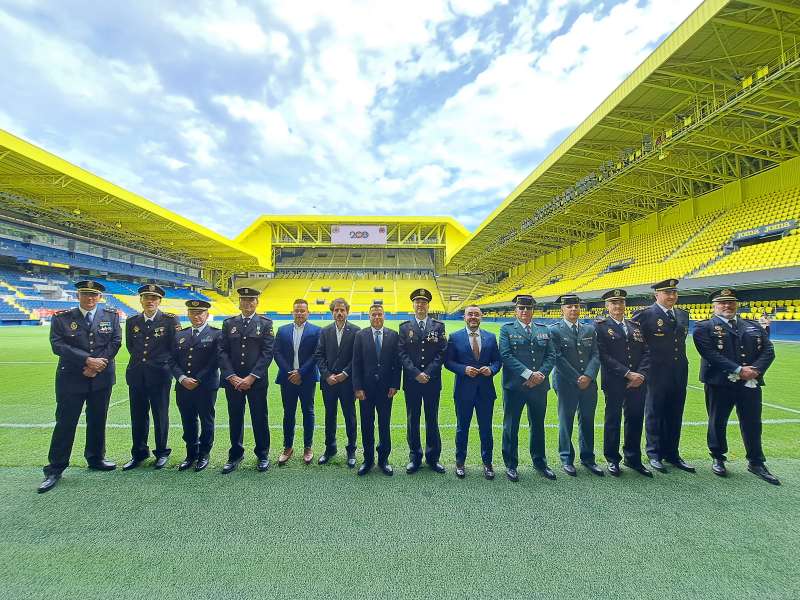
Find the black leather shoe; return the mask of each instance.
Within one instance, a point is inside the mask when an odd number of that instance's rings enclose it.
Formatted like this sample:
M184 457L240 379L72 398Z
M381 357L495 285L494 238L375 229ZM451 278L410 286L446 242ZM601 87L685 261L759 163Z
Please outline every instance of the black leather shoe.
M641 463L632 463L624 460L624 465L632 470L637 472L646 477L653 478L653 473L649 470Z
M406 472L407 474L411 474L415 473L420 469L421 465L421 463L417 463L413 461L410 461L406 466Z
M556 480L556 475L552 469L548 465L543 467L535 467L538 472L544 477L550 480Z
M433 471L437 473L442 474L446 473L446 468L438 461L430 465L430 467Z
M194 465L196 459L188 457L182 461L178 466L178 470L180 471L184 471L190 468Z
M168 456L161 456L156 458L156 460L154 464L154 468L157 469L163 469L166 465L168 461Z
M324 465L330 462L330 460L333 455L328 455L327 453L323 453L318 459L318 464L320 465Z
M770 473L764 465L753 464L749 464L747 468L752 473L759 477L765 481L773 485L781 485L779 479Z
M111 471L116 469L116 463L109 461L103 458L102 460L91 463L88 466L89 469L103 471Z
M348 468L354 468L356 464L356 458L354 453L349 453L347 457L347 463L346 463Z
M714 458L712 462L712 472L717 475L724 478L727 474L727 470L725 466L725 461L718 458Z
M508 468L506 470L506 474L508 479L513 482L517 482L519 481L519 477L518 473L516 469Z
M462 479L465 477L466 473L464 464L457 463L455 468L455 472L456 476L460 479Z
M358 477L359 476L363 476L369 473L372 468L373 468L373 464L371 463L362 463L357 472Z
M37 493L44 493L52 489L57 484L61 477L61 475L48 475L43 481L37 488Z
M240 457L239 459L231 461L226 462L223 467L221 473L224 474L229 474L237 469L242 459Z
M582 462L583 466L593 474L599 476L604 476L604 471L595 463Z
M383 463L379 465L379 467L384 474L388 476L392 476L393 474L393 468L391 464L387 463Z
M122 470L125 471L131 470L137 467L141 464L142 460L133 459L133 458L127 462L122 466Z
M666 468L661 460L653 458L652 457L649 461L652 468L661 473L667 473L668 469Z
M696 471L695 467L687 462L680 457L678 457L673 460L669 459L666 461L674 466L679 469L691 473L695 473Z
M209 465L210 459L208 455L203 455L198 458L195 468L195 473L203 470Z
M610 475L618 478L621 474L621 470L618 462L612 462L608 464L607 469Z
M495 472L492 465L490 464L484 464L483 467L484 477L488 480L493 480L495 477Z
M573 477L576 477L577 473L576 469L574 465L568 464L564 464L562 468L569 475Z
M264 459L259 459L257 465L257 470L260 472L264 472L268 470L271 464L268 458L262 458Z

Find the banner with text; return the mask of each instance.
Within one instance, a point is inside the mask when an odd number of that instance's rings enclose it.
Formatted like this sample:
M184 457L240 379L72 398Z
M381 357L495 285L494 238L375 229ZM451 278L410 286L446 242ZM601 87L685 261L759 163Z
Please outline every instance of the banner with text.
M387 244L387 227L384 225L335 225L331 227L331 243L345 245L364 245Z

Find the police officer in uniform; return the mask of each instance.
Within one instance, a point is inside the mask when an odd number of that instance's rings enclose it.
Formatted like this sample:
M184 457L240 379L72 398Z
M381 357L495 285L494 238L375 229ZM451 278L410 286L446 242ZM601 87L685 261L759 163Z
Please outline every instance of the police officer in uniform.
M273 358L274 335L272 321L256 313L260 291L252 288L241 288L237 290L241 315L226 319L223 323L220 347L220 364L226 395L229 417L230 447L228 460L223 467L222 474L229 474L237 468L244 455L243 438L245 404L249 407L255 442L255 453L258 461L257 466L259 471L266 471L270 464L268 456L270 441L268 422L267 394L268 388L267 370Z
M576 476L577 472L574 465L575 451L572 441L572 433L576 411L578 416L579 434L579 451L581 463L593 474L603 476L604 472L596 463L594 449L594 418L597 402L597 375L600 369L600 361L594 325L579 322L581 298L574 294L564 294L555 301L561 305L563 319L549 326L550 336L557 355L553 384L558 397L559 431L559 453L564 471L571 476Z
M84 454L90 469L108 471L116 468L115 463L105 460L105 430L109 401L115 380L115 357L121 347L122 337L118 314L115 310L97 306L105 287L96 281L81 281L76 284L80 306L54 314L51 322L50 341L53 352L59 356L55 382L56 400L55 424L48 455L49 464L44 467L45 478L38 488L39 493L47 492L57 484L69 462L77 426L84 404L86 404L86 445Z
M503 402L504 416L502 438L502 452L508 479L514 482L518 482L518 435L522 409L527 407L529 427L529 444L534 468L547 479L556 479L555 473L547 465L545 453L544 423L549 385L548 377L555 364L556 354L547 325L532 321L532 312L535 301L531 295L517 295L514 299L516 320L500 327L499 348L503 364Z
M621 475L620 462L623 458L619 453L621 422L624 413L624 433L623 452L625 466L647 477L653 477L652 473L642 464L641 437L644 422L645 384L650 368L649 352L641 331L638 325L625 317L627 291L617 288L601 295L609 315L596 321L596 330L601 366L601 385L605 398L604 440L603 449L609 473L614 476Z
M675 307L678 299L678 279L668 279L652 285L656 303L635 313L632 319L639 326L649 350L651 363L659 367L651 370L647 383L645 411L646 450L652 467L661 472L666 472L665 461L682 470L694 473L696 469L679 455L679 445L688 379L688 363L685 345L689 327L689 316L686 311Z
M728 449L726 431L728 421L732 408L736 408L748 463L748 470L774 486L781 482L767 470L761 441L762 427L761 417L763 376L774 360L774 349L768 333L757 323L737 316L737 293L729 287L711 294L710 298L713 305L714 317L696 324L693 335L695 344L701 356L700 380L704 383L707 410L709 417L707 440L712 460L712 471L717 475L723 477L727 475L725 464Z
M172 351L171 370L176 382L176 400L183 424L183 438L186 444L186 458L179 465L178 470L183 471L194 466L195 471L201 471L207 467L214 439L215 404L220 381L219 372L219 357L221 330L208 325L210 303L202 300L187 300L186 304L190 325L176 334Z
M409 447L409 461L405 470L409 474L415 473L421 466L423 455L420 436L420 423L421 413L424 406L426 436L425 459L428 465L437 473L445 473L445 467L440 463L441 447L441 438L438 423L438 414L441 389L441 372L446 353L447 339L444 324L428 316L428 308L433 296L429 290L422 288L412 291L410 296L416 316L411 320L403 322L399 328L399 354L403 369L403 384L407 413L407 439Z
M126 372L126 380L129 390L132 438L131 460L123 465L123 470L134 469L151 454L148 447L149 425L149 412L152 411L154 425L155 449L153 453L156 458L154 467L161 470L166 464L171 450L168 445L170 395L172 380L169 364L170 356L176 331L180 331L181 326L177 315L160 311L158 306L166 294L163 288L154 284L146 284L138 289L143 312L127 319L125 341L130 357Z

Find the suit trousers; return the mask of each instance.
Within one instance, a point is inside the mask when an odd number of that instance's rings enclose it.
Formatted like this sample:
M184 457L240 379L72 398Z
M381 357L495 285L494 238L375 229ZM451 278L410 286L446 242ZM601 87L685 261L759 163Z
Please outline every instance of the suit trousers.
M267 458L270 446L270 434L268 426L268 418L267 397L268 385L253 387L244 392L236 391L231 385L226 383L225 390L228 408L230 441L229 460L240 460L244 454L243 439L245 404L249 405L251 420L255 442L254 452L258 459L263 459Z
M337 417L339 404L341 404L342 414L344 419L347 442L346 450L349 455L356 450L357 442L357 424L354 391L350 380L332 386L322 383L321 388L325 411L325 453L330 456L334 455L337 451Z
M604 390L605 401L603 453L608 462L619 463L623 457L628 464L637 465L642 463L641 442L644 420L644 408L646 385L642 385L637 388L625 389L624 384L611 390ZM623 415L624 417L624 430L623 453L621 456L619 450Z
M78 423L85 402L86 408L86 436L84 456L90 465L105 459L105 449L106 422L112 386L77 393L60 391L58 381L56 387L56 397L55 426L52 434L48 457L49 464L43 468L45 475L59 475L68 467Z
M171 450L168 446L170 391L171 393L171 381L167 380L163 383L155 385L141 387L137 386L129 386L130 407L132 440L131 457L137 460L143 460L150 455L148 441L151 410L153 417L155 449L153 453L156 457L169 456Z
M762 392L760 387L748 388L743 385L721 386L705 384L706 405L709 417L707 440L709 451L712 457L725 460L725 455L728 451L727 436L727 427L728 419L734 407L736 408L747 459L750 464L761 465L765 462L761 439L762 429L761 413L762 409Z
M678 459L682 420L685 404L688 379L687 366L673 368L656 380L652 378L648 379L645 406L646 451L649 458L673 460Z
M384 464L388 463L391 447L391 416L393 399L388 397L388 388L369 388L365 390L366 398L360 402L360 418L364 463L368 465L374 464L375 456L375 436L374 425L376 413L378 422L378 437L377 454L378 464Z
M296 411L299 399L303 421L303 432L304 448L312 447L315 422L314 403L316 388L316 382L311 381L296 385L288 382L280 384L282 402L284 411L283 420L284 449L293 447L296 422Z
M456 450L455 455L456 463L462 464L466 461L469 431L473 414L476 413L480 440L481 456L482 464L491 464L493 459L493 442L492 419L495 399L490 397L482 397L476 389L474 395L468 398L461 397L455 400L456 421L457 419L455 438Z
M176 390L176 401L181 417L183 428L183 439L186 444L187 458L193 459L210 454L213 445L214 437L215 406L217 390L199 386L193 390L188 390L179 384Z
M422 462L423 454L420 431L420 420L424 408L425 422L425 432L426 444L424 454L427 464L434 464L439 461L441 453L441 439L438 422L438 416L441 387L439 383L431 381L426 384L410 383L404 387L407 418L407 440L409 448L409 460L418 465Z

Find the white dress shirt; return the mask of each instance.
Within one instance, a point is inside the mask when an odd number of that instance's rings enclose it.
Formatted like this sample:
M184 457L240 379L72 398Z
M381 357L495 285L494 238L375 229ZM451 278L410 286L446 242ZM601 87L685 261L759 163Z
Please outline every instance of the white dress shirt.
M294 370L298 370L300 368L299 357L299 349L306 322L301 325L293 324L293 341L294 355L293 366Z

